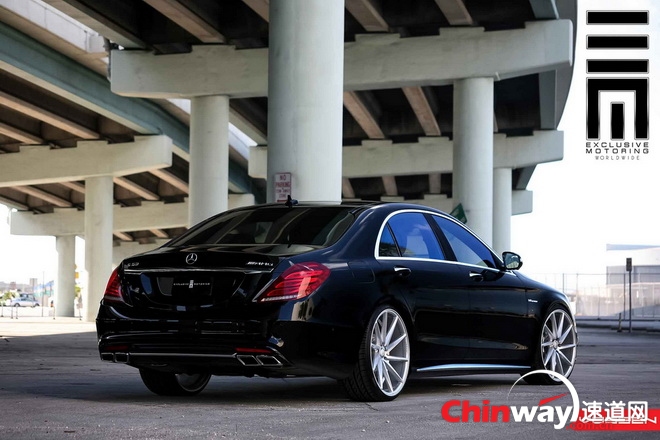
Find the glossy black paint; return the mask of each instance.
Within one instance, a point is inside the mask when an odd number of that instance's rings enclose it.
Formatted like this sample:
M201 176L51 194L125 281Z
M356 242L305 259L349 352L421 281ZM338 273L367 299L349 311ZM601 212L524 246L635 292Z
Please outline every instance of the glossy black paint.
M431 208L405 204L347 204L354 220L345 232L330 246L308 246L297 244L200 244L174 247L169 244L148 253L126 259L117 270L121 281L123 302L102 301L97 319L98 342L102 359L126 363L131 366L178 373L208 372L219 375L323 375L340 379L349 375L357 361L360 342L374 310L384 303L395 308L404 319L411 341L411 373L441 365L462 364L460 368L441 370L443 374L466 373L465 364L502 364L524 368L532 366L534 350L538 349L540 326L549 307L557 303L570 310L565 295L506 268L500 258L492 254L493 268L457 262L445 236L433 221L433 216L449 217ZM422 213L432 227L423 232L437 238L445 259L394 257L378 257L378 241L385 222L395 214L406 211ZM304 299L261 303L254 299L290 266L303 262L318 262L330 268L330 277L313 293ZM304 205L296 207L276 207L283 212L310 207ZM193 264L185 262L190 253L197 255ZM477 368L469 372L489 372L487 368ZM272 205L242 209L259 210Z

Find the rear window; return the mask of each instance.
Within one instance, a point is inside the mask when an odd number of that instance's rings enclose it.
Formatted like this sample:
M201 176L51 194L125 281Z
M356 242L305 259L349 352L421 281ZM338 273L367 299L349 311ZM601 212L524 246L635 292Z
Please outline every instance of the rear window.
M354 217L349 207L297 207L291 208L275 206L249 210L231 211L211 219L193 228L178 238L172 241L168 246L181 246L206 244L297 244L321 247L328 246L337 241L354 221Z

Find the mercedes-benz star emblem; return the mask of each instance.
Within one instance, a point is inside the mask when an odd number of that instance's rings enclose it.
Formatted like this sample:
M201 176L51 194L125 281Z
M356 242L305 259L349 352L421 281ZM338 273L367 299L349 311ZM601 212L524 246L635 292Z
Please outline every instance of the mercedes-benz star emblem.
M185 259L186 263L190 265L194 264L197 260L197 254L193 253L191 253L187 255Z

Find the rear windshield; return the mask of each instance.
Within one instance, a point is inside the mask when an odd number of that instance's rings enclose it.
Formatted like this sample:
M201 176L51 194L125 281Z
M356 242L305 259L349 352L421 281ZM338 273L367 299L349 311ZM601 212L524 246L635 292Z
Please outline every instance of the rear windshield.
M339 206L329 207L299 207L291 208L274 206L250 210L231 211L209 220L193 228L178 238L172 241L168 246L180 246L208 244L299 244L320 247L328 246L337 241L354 221L354 217L351 213L352 208Z

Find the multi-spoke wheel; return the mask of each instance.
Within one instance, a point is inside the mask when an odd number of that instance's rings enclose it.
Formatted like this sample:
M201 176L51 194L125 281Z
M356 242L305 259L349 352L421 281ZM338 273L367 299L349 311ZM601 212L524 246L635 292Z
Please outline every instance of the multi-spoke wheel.
M340 382L351 399L362 401L379 401L392 400L398 396L405 384L408 375L410 360L410 345L406 325L402 318L394 309L387 307L381 307L374 313L366 330L359 355L359 360L351 376Z
M577 349L577 335L574 321L570 313L559 307L550 309L541 328L539 344L535 358L534 369L543 369L552 371L567 377L571 374L575 364ZM536 384L561 384L559 380L547 374L537 374L524 378L528 382Z
M211 375L207 373L186 374L182 373L178 374L140 368L140 372L141 378L148 389L156 394L162 395L175 396L194 395L202 391L209 382Z

